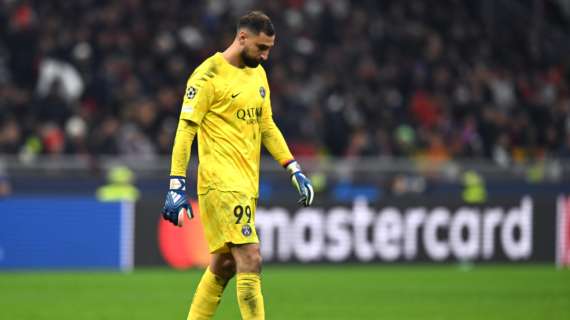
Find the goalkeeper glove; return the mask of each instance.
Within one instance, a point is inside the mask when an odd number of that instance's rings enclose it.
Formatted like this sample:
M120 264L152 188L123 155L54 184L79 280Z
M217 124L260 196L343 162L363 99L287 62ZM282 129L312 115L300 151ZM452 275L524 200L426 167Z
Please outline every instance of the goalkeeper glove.
M285 166L290 175L293 186L296 188L300 196L298 203L306 207L310 206L312 204L314 197L314 191L310 180L302 173L301 168L297 161L294 160Z
M164 206L162 210L162 217L177 226L182 227L184 220L184 214L186 214L189 220L193 218L193 214L191 206L189 206L186 194L186 183L184 177L176 176L170 176L170 188L166 195L166 198Z

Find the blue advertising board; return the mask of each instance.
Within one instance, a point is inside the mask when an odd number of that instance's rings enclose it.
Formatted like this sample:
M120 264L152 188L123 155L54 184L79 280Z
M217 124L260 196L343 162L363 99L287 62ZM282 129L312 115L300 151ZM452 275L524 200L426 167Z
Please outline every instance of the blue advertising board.
M134 206L130 203L104 203L91 198L63 197L59 198L36 197L32 198L12 198L0 200L0 269L10 269L14 270L25 269L111 269L130 270L133 265Z

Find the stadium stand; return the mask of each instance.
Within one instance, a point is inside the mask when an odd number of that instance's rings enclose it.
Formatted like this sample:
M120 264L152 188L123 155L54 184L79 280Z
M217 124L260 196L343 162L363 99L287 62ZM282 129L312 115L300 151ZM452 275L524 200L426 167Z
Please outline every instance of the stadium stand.
M487 158L504 165L536 159L570 157L570 38L568 34L570 17L567 1L349 1L290 0L258 2L259 7L273 17L278 34L277 43L266 66L269 70L274 111L278 122L296 154L307 156L322 154L338 157L427 157L433 159ZM225 47L232 37L231 20L257 4L253 1L182 1L178 0L72 1L11 0L0 4L0 154L133 155L147 160L169 154L182 95L188 74L202 59Z

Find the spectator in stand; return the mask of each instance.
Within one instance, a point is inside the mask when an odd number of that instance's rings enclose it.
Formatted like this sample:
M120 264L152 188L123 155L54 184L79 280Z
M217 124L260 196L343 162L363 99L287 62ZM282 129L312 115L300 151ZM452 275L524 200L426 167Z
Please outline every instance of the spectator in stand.
M531 1L397 1L300 0L292 1L196 1L189 5L180 0L70 1L13 0L1 2L0 11L0 152L14 155L33 147L43 153L135 155L150 159L169 154L174 132L168 129L177 119L187 73L206 57L226 46L232 39L231 21L253 7L261 9L273 17L277 29L281 30L273 57L266 65L270 75L274 113L294 152L310 156L321 154L340 157L416 156L436 153L438 159L484 157L503 165L513 162L567 156L567 138L570 134L570 17L563 1L547 0L540 17Z

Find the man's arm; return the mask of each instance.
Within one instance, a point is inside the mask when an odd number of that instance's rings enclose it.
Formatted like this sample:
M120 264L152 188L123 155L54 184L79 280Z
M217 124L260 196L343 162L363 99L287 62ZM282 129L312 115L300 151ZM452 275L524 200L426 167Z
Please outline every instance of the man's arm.
M286 166L289 162L294 160L294 158L288 147L284 138L281 132L275 123L272 117L264 117L263 119L261 132L262 136L262 142L265 147L270 153L277 162L282 166Z
M180 119L175 137L172 155L170 176L179 176L186 177L187 167L191 154L191 148L193 141L199 127L193 122L185 119Z
M188 81L186 91L184 97L179 121L174 143L171 162L170 183L162 213L164 219L168 220L177 226L182 226L185 213L190 219L193 217L192 208L188 204L186 193L186 173L188 164L190 157L192 143L202 120L212 103L215 93L215 89L212 83L211 78L203 75L204 71L200 70L195 72ZM208 68L206 72L210 72Z
M267 149L276 161L278 161L290 174L292 183L297 190L300 196L299 203L309 207L312 203L314 198L314 191L310 181L302 172L300 166L294 158L289 149L281 132L275 123L271 115L269 114L262 118L262 142Z
M191 206L189 206L186 194L186 176L187 168L191 153L191 146L197 131L199 127L194 122L184 119L180 119L174 141L171 163L170 180L170 184L166 199L162 213L164 218L177 226L182 226L184 219L183 217L185 213L189 219L193 218L193 214Z

